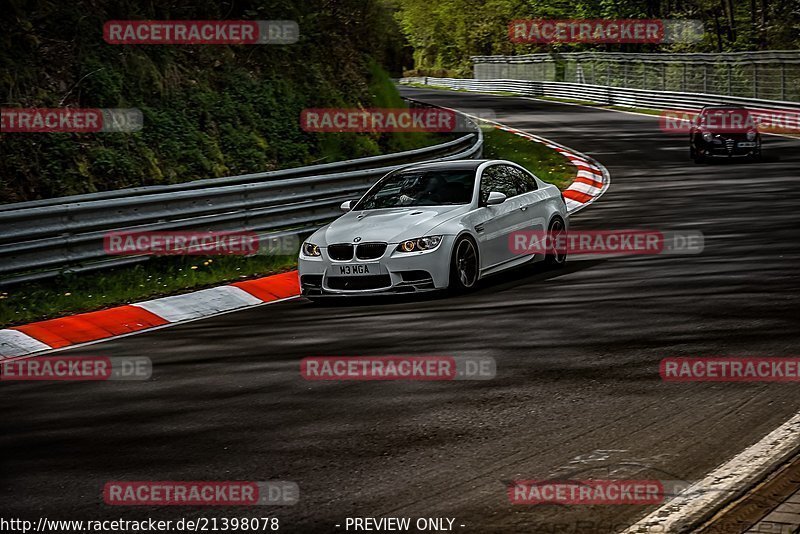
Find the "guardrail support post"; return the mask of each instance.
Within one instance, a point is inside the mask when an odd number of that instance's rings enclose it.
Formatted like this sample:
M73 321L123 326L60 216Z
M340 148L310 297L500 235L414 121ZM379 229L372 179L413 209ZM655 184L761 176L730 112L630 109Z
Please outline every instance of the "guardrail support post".
M753 98L758 98L759 87L758 80L759 72L757 63L753 63Z
M786 65L782 62L780 66L781 74L781 100L786 100Z
M683 92L687 92L687 64L685 61L682 66L682 80L681 91Z
M726 64L727 68L727 95L731 96L732 94L732 65L729 63Z

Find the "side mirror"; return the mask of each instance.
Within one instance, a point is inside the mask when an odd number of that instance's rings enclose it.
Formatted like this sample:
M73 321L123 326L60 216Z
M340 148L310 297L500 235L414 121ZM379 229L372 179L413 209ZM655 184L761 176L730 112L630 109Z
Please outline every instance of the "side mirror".
M489 193L486 203L489 206L502 204L508 197L504 194L499 192L493 191Z
M349 212L351 209L352 201L349 200L344 202L340 205L340 209L345 212Z

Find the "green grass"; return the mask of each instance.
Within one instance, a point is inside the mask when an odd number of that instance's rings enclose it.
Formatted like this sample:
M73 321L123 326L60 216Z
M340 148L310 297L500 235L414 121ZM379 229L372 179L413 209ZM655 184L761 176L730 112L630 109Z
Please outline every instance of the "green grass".
M405 83L401 85L403 86L412 87L426 89L432 89L453 91L462 92L471 92L466 89L454 88L430 84L410 83Z
M492 128L491 130L484 130L485 145L484 150L484 157L492 159L503 159L518 163L546 182L554 184L563 190L571 184L574 179L576 172L575 168L568 159L557 152L541 144L511 133Z
M531 97L542 100L557 102L569 103L605 109L633 112L651 115L659 115L664 111L654 109L633 107L614 105L609 105L591 101L575 99L571 99L555 97Z
M422 84L414 82L415 83L403 83L402 86L426 89L432 89L453 91L460 92L478 92L460 88L454 88L446 86L442 86L433 84ZM517 93L506 91L479 91L480 93L491 94L501 96L523 96Z
M244 279L264 276L296 267L296 255L288 256L274 256L158 257L143 263L90 273L66 275L53 279L12 286L0 291L0 328L136 302L161 296L177 294ZM571 183L576 170L565 157L543 145L494 128L486 128L484 132L484 156L488 158L505 159L521 164L540 178L563 189Z
M532 98L540 100L576 104L613 110L634 112L651 115L660 115L663 110L613 105L609 105L586 100L541 96L532 96L506 91L479 91L483 93L501 96L511 96ZM402 84L405 86L432 89L466 92L475 92L464 89L454 89L449 87L436 85L427 85L416 83Z
M131 303L165 295L178 294L224 283L286 271L296 266L296 255L288 256L271 256L159 257L139 264L89 273L66 275L53 279L3 288L0 294L0 326L4 327Z

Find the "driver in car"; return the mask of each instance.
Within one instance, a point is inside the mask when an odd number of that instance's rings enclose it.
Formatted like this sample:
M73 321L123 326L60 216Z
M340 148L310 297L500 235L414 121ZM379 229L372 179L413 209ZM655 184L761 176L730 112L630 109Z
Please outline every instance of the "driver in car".
M418 179L406 186L401 190L398 205L403 206L415 205L425 201L431 202L435 204L435 198L441 190L443 186L443 179L439 176L430 176L425 183L422 178ZM424 182L424 187L421 186Z

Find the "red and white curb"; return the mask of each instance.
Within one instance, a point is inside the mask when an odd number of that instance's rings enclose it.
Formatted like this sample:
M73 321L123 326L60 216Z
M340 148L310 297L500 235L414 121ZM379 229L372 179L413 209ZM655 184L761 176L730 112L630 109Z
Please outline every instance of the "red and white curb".
M300 295L299 280L295 271L257 279L244 281L181 295L170 296L98 311L33 323L0 330L0 360L22 357L46 351L60 349L112 338L173 324L195 320L248 307L294 298ZM550 140L488 120L480 119L498 128L542 144L564 155L577 169L577 175L573 184L564 192L568 213L572 214L587 206L605 192L610 183L608 171L592 158Z
M173 324L190 321L257 305L281 301L299 296L300 292L298 276L296 270L258 279L241 281L229 285L197 291L191 293L160 298L123 306L28 324L0 330L0 360L27 356L36 353L98 341Z
M452 108L442 107L444 109L469 117L477 122L481 122L492 125L497 129L505 131L544 145L558 152L568 159L577 168L577 174L572 184L562 192L565 199L567 211L570 215L576 213L598 199L610 187L610 173L603 165L589 156L553 141L503 124Z
M506 131L544 145L558 152L568 159L577 168L577 174L573 182L563 193L566 203L568 213L573 214L584 208L601 196L610 187L610 175L607 169L591 157L542 137L535 135L491 121L483 120L494 125L497 129Z

